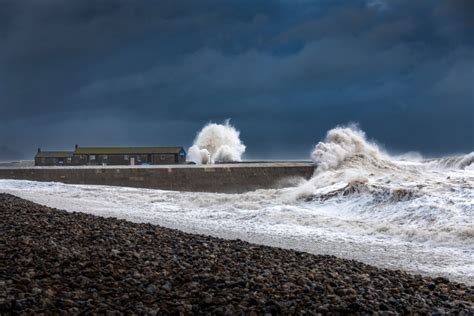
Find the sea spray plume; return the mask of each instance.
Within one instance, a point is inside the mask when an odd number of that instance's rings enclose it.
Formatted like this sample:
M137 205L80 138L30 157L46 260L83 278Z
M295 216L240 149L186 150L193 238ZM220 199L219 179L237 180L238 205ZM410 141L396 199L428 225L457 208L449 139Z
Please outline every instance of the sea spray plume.
M210 161L210 153L205 149L200 149L198 146L194 145L189 148L188 153L188 160L196 163L197 164L208 164Z
M393 158L394 160L411 162L423 162L425 159L421 153L414 151L411 151L404 153L393 156Z
M343 161L356 155L360 155L377 160L380 160L380 151L376 144L371 143L367 140L364 132L355 125L350 125L346 127L337 127L329 131L324 142L319 142L315 147L311 155L311 157L317 166L317 173L332 169L336 169Z
M312 160L316 165L316 169L312 178L303 184L293 189L290 194L290 199L296 199L307 198L320 189L325 188L332 188L335 184L336 188L341 188L352 182L367 182L371 174L390 171L397 172L396 168L390 160L389 156L381 152L377 145L368 141L363 131L354 124L346 126L339 126L327 132L326 139L316 145L311 155Z
M208 123L198 134L193 145L189 149L189 159L198 164L203 164L221 162L227 162L242 161L241 156L245 151L246 147L240 139L240 132L233 127L228 120L224 124Z
M214 156L214 160L217 162L226 162L237 161L241 161L241 153L238 149L227 145L223 145L218 149Z

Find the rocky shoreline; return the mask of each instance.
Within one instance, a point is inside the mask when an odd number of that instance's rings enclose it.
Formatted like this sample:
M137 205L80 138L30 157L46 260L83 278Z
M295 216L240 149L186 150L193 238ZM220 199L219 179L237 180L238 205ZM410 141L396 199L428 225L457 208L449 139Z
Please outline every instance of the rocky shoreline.
M71 213L38 205L7 194L0 194L1 267L0 274L0 314L49 313L85 314L109 312L148 314L240 314L251 315L270 314L364 314L376 312L389 315L396 313L445 314L474 314L474 288L442 278L432 278L373 267L356 261L250 244L239 240L225 240L207 236L190 234L149 224L142 224L78 213Z

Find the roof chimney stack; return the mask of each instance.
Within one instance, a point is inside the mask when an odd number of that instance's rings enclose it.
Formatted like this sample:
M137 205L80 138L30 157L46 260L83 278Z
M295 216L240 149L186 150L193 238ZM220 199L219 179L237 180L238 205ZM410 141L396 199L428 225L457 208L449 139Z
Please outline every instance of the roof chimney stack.
M78 144L76 144L75 147L76 151L78 148Z
M39 149L38 147L38 153L42 152L41 151L40 147Z

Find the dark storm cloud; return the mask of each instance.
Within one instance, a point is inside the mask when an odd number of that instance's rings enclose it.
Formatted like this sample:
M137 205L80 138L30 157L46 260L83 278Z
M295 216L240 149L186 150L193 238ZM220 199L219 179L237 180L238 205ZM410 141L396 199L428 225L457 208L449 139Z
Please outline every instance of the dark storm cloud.
M5 161L9 161L13 159L17 159L23 156L25 154L4 145L2 146L0 146L0 162Z
M0 1L0 144L21 152L32 152L39 146L67 148L76 143L100 145L190 144L197 130L208 121L230 118L241 131L250 157L306 157L313 144L323 137L326 130L343 123L358 121L368 134L394 151L418 150L430 154L473 151L474 145L473 121L474 117L474 22L472 1L394 1L382 0L360 1L110 1Z

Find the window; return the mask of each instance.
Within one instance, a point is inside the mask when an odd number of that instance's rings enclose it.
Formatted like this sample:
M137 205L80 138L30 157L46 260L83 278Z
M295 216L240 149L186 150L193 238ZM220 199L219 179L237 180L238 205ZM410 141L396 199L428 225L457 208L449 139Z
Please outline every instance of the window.
M108 159L108 155L103 155L103 160L107 160Z
M164 155L160 155L160 160L165 160L166 158L166 156Z
M68 162L71 162L72 160L71 156L70 158L69 156L67 159Z
M95 155L90 155L90 157L89 157L91 161L96 159Z
M129 160L129 156L128 155L124 155L124 160Z

